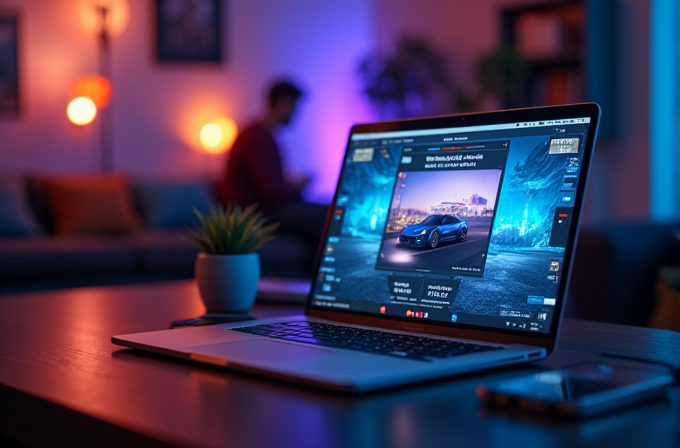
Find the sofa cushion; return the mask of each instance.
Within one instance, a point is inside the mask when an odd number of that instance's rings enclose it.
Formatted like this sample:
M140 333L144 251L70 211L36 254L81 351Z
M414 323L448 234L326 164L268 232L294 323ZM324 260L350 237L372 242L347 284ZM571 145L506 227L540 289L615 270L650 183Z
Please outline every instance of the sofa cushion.
M165 270L181 270L193 273L194 261L199 250L188 238L188 232L180 229L148 229L131 235L131 243L137 254L138 266L145 272L157 272Z
M136 262L136 258L129 240L124 236L107 235L103 236L85 235L64 235L60 236L17 237L0 239L0 277L4 277L16 275L29 275L33 276L74 273L86 275L95 272L118 272L132 270Z
M209 205L215 203L215 199L211 193L208 185L205 181L191 180L139 180L132 183L133 191L142 216L148 227L159 229L191 226L195 221L194 208L203 213L207 212Z
M43 188L48 199L54 223L54 233L59 234L89 234L128 233L139 228L141 223L140 219L134 209L130 188L126 177L122 175L92 175L88 176L59 176L43 178L42 182Z
M28 235L35 235L43 232L42 228L33 214L30 206L24 180L20 177L17 176L13 177L6 177L0 178L0 237Z

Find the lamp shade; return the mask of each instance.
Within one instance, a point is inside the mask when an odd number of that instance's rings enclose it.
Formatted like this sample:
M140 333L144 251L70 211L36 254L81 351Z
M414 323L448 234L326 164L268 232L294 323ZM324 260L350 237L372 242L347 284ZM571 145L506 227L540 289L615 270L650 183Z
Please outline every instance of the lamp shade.
M82 27L89 33L93 35L101 34L103 26L105 27L107 35L112 38L117 37L125 31L129 22L130 16L130 8L127 0L79 0L79 16ZM106 8L106 22L102 24L102 8Z
M98 75L85 75L74 80L69 89L69 98L72 99L80 97L90 98L99 110L108 106L112 97L112 87L111 83L108 79Z

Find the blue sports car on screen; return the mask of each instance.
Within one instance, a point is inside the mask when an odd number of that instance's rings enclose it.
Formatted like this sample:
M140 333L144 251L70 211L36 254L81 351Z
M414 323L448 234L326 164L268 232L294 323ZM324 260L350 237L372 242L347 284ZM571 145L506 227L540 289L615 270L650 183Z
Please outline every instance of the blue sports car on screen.
M450 241L463 241L467 238L468 227L467 222L451 215L430 215L420 223L406 226L400 233L399 244L406 246L434 248L438 246L441 242Z

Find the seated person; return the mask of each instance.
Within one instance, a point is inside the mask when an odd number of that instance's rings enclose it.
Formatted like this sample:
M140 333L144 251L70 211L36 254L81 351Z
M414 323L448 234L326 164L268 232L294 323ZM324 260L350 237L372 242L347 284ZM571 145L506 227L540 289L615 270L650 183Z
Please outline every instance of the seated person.
M328 206L303 202L301 192L310 179L292 181L285 178L278 146L272 132L279 126L289 125L302 91L287 80L272 84L268 94L268 109L261 118L248 126L239 134L232 147L228 158L225 177L220 187L220 199L223 204L236 203L244 206L257 203L269 222L280 222L279 233L291 233L301 236L308 244L310 254L314 254L318 247Z

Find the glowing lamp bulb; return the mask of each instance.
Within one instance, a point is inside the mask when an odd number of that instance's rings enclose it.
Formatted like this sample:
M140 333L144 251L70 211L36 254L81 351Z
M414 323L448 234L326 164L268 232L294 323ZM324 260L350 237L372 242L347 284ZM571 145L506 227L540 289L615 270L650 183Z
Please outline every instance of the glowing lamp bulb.
M213 153L217 149L221 142L223 137L223 133L221 129L217 124L213 123L209 123L204 125L200 133L200 137L202 145L207 152Z
M67 111L67 116L72 123L81 126L86 125L92 122L96 116L97 112L97 108L92 100L86 97L79 97L74 99L68 104Z
M237 130L235 123L230 119L225 117L221 117L210 122L204 125L200 132L200 139L203 149L207 152L213 154L220 154L226 152L231 146L236 138Z

